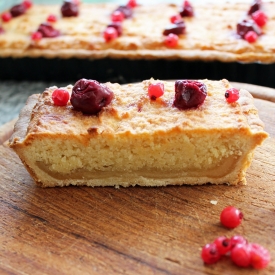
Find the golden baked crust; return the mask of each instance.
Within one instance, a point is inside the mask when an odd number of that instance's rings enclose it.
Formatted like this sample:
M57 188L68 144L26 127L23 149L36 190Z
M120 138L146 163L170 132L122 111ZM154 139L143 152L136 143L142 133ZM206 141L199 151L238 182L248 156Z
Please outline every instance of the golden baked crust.
M186 34L182 35L177 49L170 49L164 46L162 32L169 23L170 16L178 13L179 6L172 4L143 5L134 9L134 15L132 19L128 19L123 22L123 35L111 42L105 43L102 33L110 21L110 14L118 5L112 3L98 4L81 4L79 17L64 18L60 17L60 5L34 5L26 14L13 19L9 22L2 25L6 32L0 36L0 57L41 57L52 58L56 57L65 58L75 57L80 58L103 58L107 57L137 59L175 59L212 61L217 60L225 62L254 62L271 63L275 62L275 3L264 2L264 9L270 19L263 29L264 34L255 43L251 44L242 39L238 39L235 33L237 24L245 15L249 7L248 3L222 3L215 4L194 4L195 16L190 18L184 18L187 27ZM49 14L54 14L58 16L58 21L53 24L56 29L60 30L62 35L56 38L45 38L38 42L31 41L30 37L32 32L36 31L40 23L44 22Z
M253 97L245 90L240 90L240 99L234 103L227 103L224 96L226 90L231 86L227 80L216 81L200 80L207 86L208 94L203 104L196 108L185 110L180 110L173 106L174 92L174 82L169 82L151 79L136 84L120 85L116 83L105 83L115 94L113 101L96 116L83 115L69 104L64 107L55 106L52 101L51 96L56 87L47 88L43 94L31 96L21 113L10 141L10 145L17 153L38 184L45 186L85 185L92 186L128 186L132 185L155 186L161 186L171 184L203 184L209 182L215 184L245 184L245 173L252 160L254 150L268 135L263 129L263 125L253 104ZM149 98L147 93L148 85L155 82L164 82L165 92L163 96L154 101ZM65 88L71 93L72 86L70 85Z

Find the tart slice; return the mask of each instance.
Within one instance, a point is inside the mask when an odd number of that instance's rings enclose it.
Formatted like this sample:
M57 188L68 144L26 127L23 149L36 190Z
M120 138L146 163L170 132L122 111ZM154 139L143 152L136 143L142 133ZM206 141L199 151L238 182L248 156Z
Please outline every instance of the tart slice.
M234 185L246 183L245 174L252 160L254 149L269 136L263 129L263 124L259 118L250 93L245 90L239 90L239 98L228 100L229 93L231 86L227 80L215 81L206 80L173 82L150 79L136 84L120 85L116 83L101 84L93 80L81 79L74 86L70 85L61 89L69 92L70 100L61 106L56 105L52 95L59 88L51 86L41 94L32 95L28 100L19 117L10 140L10 146L14 149L38 185L45 187L76 185L99 186L160 186L190 184L221 184L225 183ZM160 88L164 90L160 93L153 93ZM152 89L152 85L158 88ZM90 111L88 106L92 106Z

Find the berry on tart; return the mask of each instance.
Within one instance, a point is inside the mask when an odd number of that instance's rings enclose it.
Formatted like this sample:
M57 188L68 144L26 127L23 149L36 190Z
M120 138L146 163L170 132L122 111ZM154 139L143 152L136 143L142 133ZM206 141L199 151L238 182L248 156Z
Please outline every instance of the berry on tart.
M118 37L118 33L116 29L117 28L112 27L108 27L104 30L103 35L106 42L109 42L117 38Z
M225 97L227 102L230 103L236 102L239 98L239 90L238 90L235 88L229 88L231 89L227 89L225 93Z
M250 31L246 33L244 37L245 40L250 43L253 43L257 41L258 37L257 33L253 31Z
M111 15L111 18L112 22L121 22L125 19L124 14L123 12L119 10L115 10Z
M168 34L166 37L165 35L164 43L167 47L172 48L173 48L177 47L179 39L178 35L174 34L175 33L172 33Z
M171 24L167 27L165 29L163 32L163 35L168 35L172 33L178 35L184 34L186 30L186 26L184 21L180 20L182 21L178 21L175 23Z
M265 26L268 20L268 18L266 14L261 10L259 10L255 12L251 15L252 18L259 27L261 27Z
M262 34L262 32L260 28L258 26L254 21L254 20L245 19L241 21L237 24L237 33L240 37L244 39L246 34L250 31L254 31L258 36Z
M65 0L62 5L61 8L61 12L63 17L73 17L78 16L79 10L78 4L74 1L69 0Z
M37 31L33 33L32 32L31 39L34 41L40 41L43 37L42 33L38 31Z
M31 8L33 4L31 0L24 0L22 3L26 8L27 9Z
M126 5L124 5L117 7L118 8L114 11L121 11L123 14L125 19L131 18L133 16L133 12L132 8Z
M116 29L117 33L117 36L121 36L123 31L122 29L122 25L121 22L113 22L109 24L108 23L107 28L109 27L113 27L112 28Z
M70 95L68 91L64 89L60 89L62 88L58 89L57 89L53 91L52 95L52 99L54 103L54 105L59 106L66 106L70 98Z
M60 31L53 28L53 26L47 22L46 23L42 23L38 28L37 32L40 32L41 33L43 38L52 38L60 36Z
M57 21L57 16L53 14L50 14L47 18L47 22L54 23Z
M190 3L189 1L184 1L183 6L179 13L181 16L182 17L190 17L194 16L194 11L193 7Z
M12 16L10 12L5 12L1 14L1 18L3 22L9 22L12 18Z
M128 7L133 8L134 8L138 5L136 0L129 0L127 4Z
M12 17L17 17L25 13L27 9L25 5L23 3L13 6L10 10L10 14L11 12Z
M254 0L253 4L251 5L248 11L248 15L251 15L255 12L261 9L262 3L262 1L260 0Z
M164 84L162 83L153 83L155 84L150 84L148 88L148 94L150 98L150 99L155 100L160 97L164 94Z

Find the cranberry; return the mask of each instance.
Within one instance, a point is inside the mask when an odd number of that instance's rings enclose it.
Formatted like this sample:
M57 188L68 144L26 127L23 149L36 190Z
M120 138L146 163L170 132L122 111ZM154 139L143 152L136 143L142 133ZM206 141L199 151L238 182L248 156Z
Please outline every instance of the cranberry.
M258 269L262 269L266 267L269 264L270 260L270 255L268 250L258 244L252 243L250 245L249 243L250 249L250 263L253 268Z
M252 14L252 18L259 27L262 27L267 24L268 18L267 16L263 11L259 10L257 11Z
M153 84L150 84L148 88L148 93L150 97L152 100L156 100L156 98L158 98L164 94L164 84L162 83L157 83Z
M257 35L261 35L261 33L262 33L260 29L257 25L253 20L249 20L245 19L244 20L238 23L237 26L237 34L242 38L244 38L246 34L250 31L254 31Z
M231 88L227 90L226 89L225 96L225 97L228 103L232 103L238 100L239 98L239 90L238 90L235 88Z
M124 14L124 18L131 18L133 14L133 13L132 9L128 6L122 6L124 5L120 6L114 11L120 11Z
M220 255L224 255L228 253L231 249L231 240L224 236L223 236L216 238L214 242L216 245L217 249L220 254Z
M124 19L124 15L121 11L117 10L115 11L111 14L111 18L112 22L122 22Z
M54 29L52 25L48 23L41 23L37 31L41 33L42 35L42 37L50 38L57 37L60 35L60 31L55 29Z
M174 48L177 47L179 39L178 35L171 33L169 34L166 36L165 35L165 39L164 42L166 46L170 48Z
M121 22L113 22L109 24L108 23L107 28L110 27L115 28L117 32L117 35L120 36L122 35L122 26Z
M203 248L201 254L202 260L203 258L204 263L209 264L213 264L220 260L221 256L220 253L219 253L215 243L210 243L212 244L206 244Z
M31 0L24 0L22 3L26 8L27 9L31 8L33 4Z
M61 106L66 106L69 100L70 96L68 91L64 89L60 89L62 88L58 89L57 89L53 91L52 95L52 99L54 103L54 105Z
M10 12L12 16L13 17L17 17L25 13L26 11L26 6L23 4L19 4L14 6L10 9Z
M238 244L245 244L249 243L247 241L243 236L239 235L234 235L236 236L232 236L230 240L231 244L231 246L232 248Z
M170 21L172 24L176 23L180 21L182 21L182 19L180 15L178 14L179 15L174 15L170 17Z
M180 15L183 17L190 17L194 16L194 10L192 6L189 1L184 1L184 3L181 12L180 10Z
M163 31L163 35L169 35L171 33L178 35L184 34L186 29L186 25L185 25L184 21L181 21L177 22L179 21L175 22L177 23L171 24Z
M57 21L57 17L55 15L51 14L47 17L47 22L53 23Z
M102 84L101 84L95 80L80 79L82 80L77 81L74 86L72 91L71 100L70 98L71 103L75 109L84 113L91 114L96 114L100 111L111 102L114 96L113 92L109 88Z
M65 0L62 6L61 7L61 12L64 18L65 17L71 17L78 16L79 10L78 4L76 2L69 0Z
M2 14L1 17L2 21L5 22L9 22L12 18L12 16L10 12L6 12Z
M258 36L254 31L250 31L246 33L244 37L244 38L247 42L252 43L256 42L258 38Z
M238 244L234 246L231 251L231 258L234 263L238 266L243 267L248 267L250 264L250 249L249 245L245 244Z
M117 38L118 37L118 33L116 29L113 27L107 27L104 32L103 35L106 42L109 42Z
M131 8L135 8L137 5L137 1L135 0L129 0L127 4L127 6Z
M174 104L177 108L182 109L186 109L190 108L195 107L203 103L207 95L207 88L205 84L198 81L188 80L177 80L175 83L175 97Z
M31 38L31 39L35 41L39 41L43 38L42 33L37 31L37 32L32 33Z
M227 227L228 228L234 228L240 225L241 222L243 218L243 216L242 212L238 209L232 206L227 206L229 207L224 208L220 216L220 220L223 226Z
M255 0L254 2L250 7L248 11L248 15L252 15L255 11L257 11L261 9L262 1L260 0Z

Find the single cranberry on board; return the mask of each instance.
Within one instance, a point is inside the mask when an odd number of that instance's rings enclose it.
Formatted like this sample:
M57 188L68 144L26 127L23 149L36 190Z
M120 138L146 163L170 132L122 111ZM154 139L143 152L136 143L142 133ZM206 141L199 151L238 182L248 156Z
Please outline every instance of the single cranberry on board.
M220 215L220 220L223 226L224 226L231 229L236 227L240 225L242 221L243 217L243 213L240 210L233 206L229 206L225 208L224 208Z
M203 103L207 95L207 88L205 84L201 82L197 81L189 80L177 80L175 83L175 93L174 106L180 109L188 109L193 107L197 107Z
M79 10L78 4L73 1L69 0L65 0L62 5L61 8L61 12L63 17L73 17L78 16Z
M102 110L102 108L110 104L115 94L106 86L102 84L95 80L79 79L75 84L72 90L70 101L72 105L76 110L81 111L86 114L96 114Z
M215 243L209 243L211 244L207 244L202 248L201 257L203 260L205 264L213 264L219 261L221 257L221 254L219 252Z

